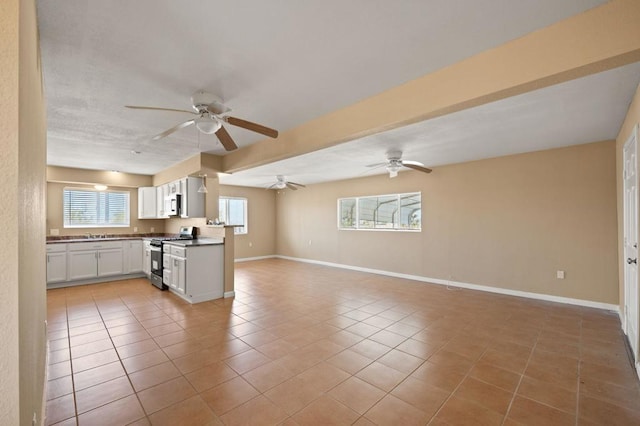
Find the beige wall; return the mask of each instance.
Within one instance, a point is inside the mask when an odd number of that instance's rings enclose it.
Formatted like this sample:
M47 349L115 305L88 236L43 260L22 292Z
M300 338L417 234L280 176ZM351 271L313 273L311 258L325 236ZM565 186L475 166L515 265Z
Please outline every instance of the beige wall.
M276 236L276 199L275 191L267 191L261 188L219 185L218 189L221 196L247 197L248 203L248 215L249 231L247 235L236 235L234 239L234 257L238 259L273 255L276 254L275 246ZM197 226L201 236L222 237L225 231L220 228L207 228L205 218L197 218L193 219L167 219L166 232L171 233L177 233L181 226ZM207 198L207 219L214 219L218 216L217 207L217 194L212 194L210 189Z
M45 112L37 35L35 5L33 1L8 0L0 3L0 147L0 167L3 179L0 195L4 201L0 207L0 219L5 233L0 255L0 375L0 425L30 424L34 412L41 423L46 347L44 322L46 318L45 267L45 218L44 214L45 194L45 157L46 153Z
M0 203L0 221L5 231L4 241L0 248L0 334L0 396L0 424L14 425L19 424L20 406L19 387L19 287L20 269L18 263L18 252L19 234L7 230L17 230L19 225L19 216L16 208L20 187L18 161L20 143L19 134L19 76L19 0L8 0L0 3L0 148L0 167L3 183L0 187L0 196L6 202Z
M254 188L235 186L228 186L220 185L220 195L223 196L247 198L248 210L248 235L235 235L235 258L238 259L274 255L276 251L276 192L271 190L266 190L262 188Z
M111 190L130 191L130 227L82 228L64 228L63 223L63 190L65 187L82 188L92 188L92 185L72 184L52 182L47 182L47 234L51 235L51 229L59 229L59 235L83 235L87 233L100 234L127 234L134 233L134 227L138 228L137 233L149 233L153 227L155 232L164 232L165 226L165 221L161 219L138 219L138 192L137 188L133 188L112 186L107 182L103 182L109 186Z
M623 174L623 149L624 145L632 133L633 129L640 121L640 86L635 94L620 131L616 140L617 175L617 196L618 218L618 249L619 259L623 260L625 258L624 254L623 203L623 182L622 178ZM619 298L620 308L623 312L625 306L624 281L624 262L618 262L619 274ZM640 168L640 161L638 165Z
M47 166L47 182L59 182L73 184L91 184L89 185L101 184L112 186L134 188L152 186L153 176L110 171L82 169L53 166Z
M615 143L611 141L479 161L436 168L430 176L414 171L403 172L394 180L385 175L309 186L303 191L284 191L277 196L277 253L283 255L434 278L613 304L618 304L616 233L615 172ZM423 229L421 233L370 231L337 231L337 198L421 191L423 199ZM556 280L556 270L566 270L566 280Z

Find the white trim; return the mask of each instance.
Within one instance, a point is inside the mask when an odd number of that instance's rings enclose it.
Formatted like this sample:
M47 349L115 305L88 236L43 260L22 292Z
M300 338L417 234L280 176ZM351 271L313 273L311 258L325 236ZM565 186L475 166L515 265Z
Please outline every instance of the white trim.
M264 256L251 257L243 258L237 258L233 261L236 263L249 261L260 260L268 259L277 257L277 255L266 255Z
M375 269L354 266L316 260L277 255L275 257L288 260L315 264L376 274L428 283L462 288L493 293L502 294L539 300L589 307L616 312L620 315L620 311L618 305L579 299L529 292L461 282L419 276Z
M229 292L224 292L223 297L226 298L230 298L235 296L235 291L227 291Z
M48 336L48 323L46 319L44 322L45 333L45 337L46 341L45 346L46 351L45 358L45 369L43 389L42 399L42 403L41 407L39 420L40 420L37 424L43 425L47 424L46 419L46 408L48 387L49 369L49 360L50 356L49 354L50 344Z

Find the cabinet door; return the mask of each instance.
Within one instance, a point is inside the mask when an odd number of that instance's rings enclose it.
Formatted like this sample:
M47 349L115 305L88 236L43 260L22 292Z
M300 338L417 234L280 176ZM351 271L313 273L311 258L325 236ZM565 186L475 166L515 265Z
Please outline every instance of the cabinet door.
M157 205L156 203L157 191L155 187L142 187L138 189L138 219L155 218L157 215Z
M114 248L112 249L102 249L98 251L98 269L97 267L98 276L119 275L123 274L123 248Z
M180 182L181 194L181 217L186 218L190 217L189 216L188 205L188 199L189 193L187 183L187 178L184 178L179 181Z
M127 269L126 273L137 273L143 271L143 256L142 241L125 241L124 245L128 247L128 252L126 256Z
M165 211L165 198L169 193L169 189L167 184L156 187L156 194L157 218L169 218Z
M147 276L149 276L151 272L151 251L150 247L143 246L143 250L144 254L143 255L143 261L142 265L143 271Z
M164 284L172 288L176 288L172 280L172 273L171 269L163 269L163 284Z
M56 252L52 253L47 253L47 283L59 282L67 280L67 252Z
M186 289L186 259L179 257L174 257L174 266L172 274L173 275L172 280L175 285L175 290L185 295Z
M94 278L97 276L97 250L92 250L90 251L69 251L68 255L69 265L69 280L76 280Z

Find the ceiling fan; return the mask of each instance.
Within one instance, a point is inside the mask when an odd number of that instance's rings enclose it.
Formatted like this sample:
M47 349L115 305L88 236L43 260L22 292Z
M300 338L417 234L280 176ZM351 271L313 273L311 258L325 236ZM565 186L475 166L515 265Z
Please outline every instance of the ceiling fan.
M286 180L285 176L281 175L277 175L276 177L277 181L266 189L283 189L288 188L292 190L297 190L299 186L303 188L307 187L305 185L289 181Z
M383 163L372 164L366 166L375 168L385 166L389 173L389 177L392 178L396 177L400 168L404 167L427 173L433 172L422 163L415 161L406 160L402 160L402 152L398 151L390 151L387 155L387 161Z
M232 110L225 106L219 98L205 91L198 91L193 94L191 98L193 111L168 108L137 106L126 105L125 108L167 111L183 112L195 115L196 117L179 124L152 137L152 140L157 140L167 136L181 129L194 124L199 131L206 134L211 134L215 133L226 151L231 151L238 148L226 129L222 126L223 122L262 134L272 138L277 138L278 131L259 124L225 115Z

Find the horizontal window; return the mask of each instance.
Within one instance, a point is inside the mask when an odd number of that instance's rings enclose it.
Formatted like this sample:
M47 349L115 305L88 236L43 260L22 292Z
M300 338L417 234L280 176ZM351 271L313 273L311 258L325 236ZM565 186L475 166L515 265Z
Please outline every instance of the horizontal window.
M338 200L338 229L369 230L388 230L421 231L421 193L406 193L404 194L396 194L364 197L344 198Z
M128 227L130 223L130 193L127 191L101 191L89 189L83 189L65 188L63 191L63 216L65 228L121 227Z

